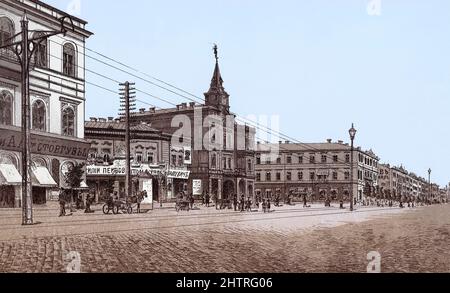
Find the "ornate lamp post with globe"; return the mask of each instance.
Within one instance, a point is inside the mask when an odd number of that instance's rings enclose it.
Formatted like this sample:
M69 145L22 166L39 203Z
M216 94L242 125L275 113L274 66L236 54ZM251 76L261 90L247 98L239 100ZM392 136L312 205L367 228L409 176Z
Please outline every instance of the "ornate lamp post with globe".
M354 127L354 124L352 124L352 126L350 130L349 129L349 133L351 141L351 166L350 170L351 174L350 173L351 178L350 201L350 211L354 211L354 181L354 140L356 136L357 131Z

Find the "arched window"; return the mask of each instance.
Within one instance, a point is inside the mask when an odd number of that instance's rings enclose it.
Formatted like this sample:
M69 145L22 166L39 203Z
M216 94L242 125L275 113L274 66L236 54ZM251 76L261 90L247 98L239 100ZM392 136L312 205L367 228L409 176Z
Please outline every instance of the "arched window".
M63 48L63 73L66 75L70 76L75 77L76 67L76 51L75 46L69 43L66 43Z
M46 131L46 108L45 103L40 100L38 100L33 103L32 110L32 129L35 130L42 131Z
M0 17L0 46L6 45L7 40L13 36L14 34L14 27L13 22L9 19L5 17Z
M13 103L13 98L12 94L8 91L5 90L0 92L0 124L7 125L12 125L12 116L13 111L12 107Z
M75 136L75 112L71 107L67 107L63 110L62 115L62 135L67 136Z
M47 39L42 39L38 41L37 41L35 45L36 45L36 49L34 57L35 65L39 67L47 68ZM38 33L33 34L35 38L40 37L42 37L43 33Z
M216 154L212 154L211 161L211 168L215 169L216 167L217 169L217 156Z

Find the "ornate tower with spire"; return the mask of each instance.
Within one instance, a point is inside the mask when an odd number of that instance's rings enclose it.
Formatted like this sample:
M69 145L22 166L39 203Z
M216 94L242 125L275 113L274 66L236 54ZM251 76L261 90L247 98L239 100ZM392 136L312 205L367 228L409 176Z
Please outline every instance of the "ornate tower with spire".
M219 66L218 49L217 45L214 45L214 51L216 62L214 71L209 91L205 95L205 106L212 106L229 115L230 108L229 101L229 96L224 87L223 86L223 81L220 70Z

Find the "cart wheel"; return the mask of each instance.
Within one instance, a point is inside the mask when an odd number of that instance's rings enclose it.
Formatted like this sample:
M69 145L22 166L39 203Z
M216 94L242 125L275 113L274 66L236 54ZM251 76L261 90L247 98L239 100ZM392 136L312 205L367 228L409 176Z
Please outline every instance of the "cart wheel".
M103 212L105 215L110 213L108 212L110 211L108 206L106 203L103 207Z
M129 206L127 210L128 214L132 214L133 213L133 209L130 205L130 208Z
M116 215L119 214L119 208L120 207L117 206L113 207L112 211L114 212L112 213Z

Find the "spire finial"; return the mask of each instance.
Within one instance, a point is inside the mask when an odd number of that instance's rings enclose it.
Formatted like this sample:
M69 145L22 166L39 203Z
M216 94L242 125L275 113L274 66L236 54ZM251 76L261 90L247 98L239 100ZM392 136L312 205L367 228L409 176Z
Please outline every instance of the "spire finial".
M217 63L219 58L218 55L218 48L217 44L214 44L213 49L216 61Z

